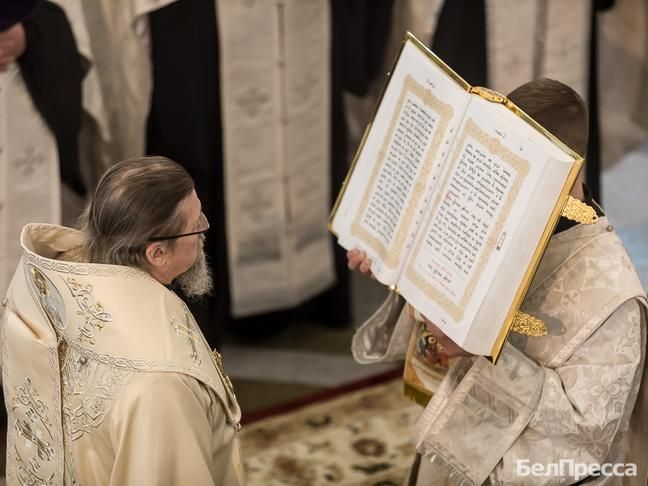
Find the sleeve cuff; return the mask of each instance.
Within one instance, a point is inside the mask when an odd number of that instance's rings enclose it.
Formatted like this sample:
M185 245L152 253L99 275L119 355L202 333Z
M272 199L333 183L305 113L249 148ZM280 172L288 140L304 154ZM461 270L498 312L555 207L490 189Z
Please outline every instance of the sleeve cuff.
M455 474L474 484L482 484L527 425L540 400L544 379L543 369L510 344L506 344L496 367L484 358L466 358L457 363L446 377L438 392L429 403L418 422L417 448L419 453L434 461L451 465Z
M397 294L390 291L389 296L376 312L357 330L352 340L352 353L355 360L362 364L376 363L386 361L394 361L404 359L412 330L415 322L410 318L404 308L405 300Z

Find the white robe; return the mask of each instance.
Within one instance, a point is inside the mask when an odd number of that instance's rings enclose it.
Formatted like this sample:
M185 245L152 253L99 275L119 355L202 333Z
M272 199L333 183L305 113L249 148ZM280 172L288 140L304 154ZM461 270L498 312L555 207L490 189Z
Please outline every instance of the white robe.
M523 305L524 311L543 319L549 329L549 335L541 338L530 338L512 334L495 366L483 357L456 359L415 426L414 436L418 452L423 455L415 484L422 486L442 484L572 484L576 478L553 473L540 477L518 475L518 461L530 460L526 465L538 463L550 471L547 465L570 459L579 464L636 463L638 476L623 478L624 483L645 485L648 478L646 400L648 393L644 371L646 338L646 294L622 245L604 217L598 224L571 228L553 237ZM393 295L372 319L366 322L353 337L353 355L363 363L402 357L414 324ZM588 479L597 484L620 478L600 477Z
M20 231L26 224L38 222L57 224L64 218L70 222L77 218L85 202L61 185L59 170L59 160L56 139L35 106L25 84L17 64L13 63L6 72L0 74L0 297L4 295L21 253L19 242ZM102 94L99 88L97 74L90 49L87 26L81 8L80 0L52 0L63 9L72 29L78 49L84 60L86 71L82 86L83 93L82 104L84 113L80 138L80 161L85 183L90 187L97 181L98 175L107 167L106 160L95 148L104 145L108 137Z
M72 251L79 246L83 236L75 230L51 225L28 225L21 235L22 258L3 304L2 327L3 384L8 412L7 484L156 485L196 484L205 485L241 485L243 480L236 433L239 428L240 411L230 383L216 357L212 353L184 302L143 271L128 267L90 264L71 260Z
M59 223L61 216L61 194L58 151L55 138L33 103L17 64L13 62L6 72L0 73L0 296L4 296L21 254L19 239L21 228L29 222Z

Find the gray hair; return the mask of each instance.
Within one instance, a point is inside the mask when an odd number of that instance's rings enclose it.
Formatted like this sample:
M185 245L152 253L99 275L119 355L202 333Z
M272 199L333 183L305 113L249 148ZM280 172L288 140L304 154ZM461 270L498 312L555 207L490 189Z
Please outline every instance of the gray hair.
M114 165L103 175L98 184L93 197L80 219L81 229L86 234L82 250L85 257L90 263L102 263L145 268L147 263L145 250L153 237L180 233L185 223L179 215L179 203L194 190L194 182L185 169L175 162L165 157L154 156L125 160ZM175 240L162 243L173 247Z

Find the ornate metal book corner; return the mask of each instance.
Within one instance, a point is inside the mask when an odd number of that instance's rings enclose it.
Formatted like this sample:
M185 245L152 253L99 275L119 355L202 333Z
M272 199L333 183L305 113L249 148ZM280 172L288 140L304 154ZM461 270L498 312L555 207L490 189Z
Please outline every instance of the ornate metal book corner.
M469 92L476 95L480 96L488 101L503 104L507 104L508 100L507 97L493 90L483 87L475 86L470 88Z
M598 222L598 216L594 208L575 198L569 195L562 212L562 216L573 221L583 224L594 224Z
M512 332L532 337L541 337L548 334L547 328L543 321L523 312L518 311L515 316L511 329Z

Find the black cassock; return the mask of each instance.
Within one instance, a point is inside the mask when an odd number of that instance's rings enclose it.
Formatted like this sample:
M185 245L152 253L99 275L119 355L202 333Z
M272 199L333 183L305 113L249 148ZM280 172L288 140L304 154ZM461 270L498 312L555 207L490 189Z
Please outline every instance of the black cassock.
M79 195L85 195L86 189L83 182L79 156L79 139L82 115L82 82L84 74L81 55L78 51L72 29L64 11L60 6L48 1L37 2L25 0L19 5L30 11L26 18L20 19L25 33L25 51L17 60L20 71L33 103L55 138L57 145L61 180ZM0 29L10 15L12 4L19 4L16 0L0 7Z
M180 0L149 14L153 73L153 90L147 137L147 152L168 157L182 164L194 179L197 191L211 225L206 244L215 280L214 296L199 304L189 304L210 344L217 345L225 328L241 333L251 334L268 331L289 320L304 318L335 326L348 326L351 317L350 282L344 250L335 245L335 261L337 285L295 309L236 319L231 316L227 256L219 75L218 26L214 0ZM393 0L331 0L332 35L331 74L332 103L331 200L335 199L348 169L346 124L344 114L343 91L360 95L365 94L382 65L384 49L388 38Z

